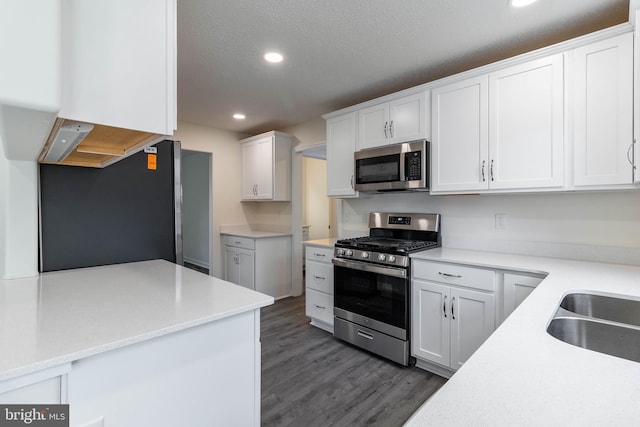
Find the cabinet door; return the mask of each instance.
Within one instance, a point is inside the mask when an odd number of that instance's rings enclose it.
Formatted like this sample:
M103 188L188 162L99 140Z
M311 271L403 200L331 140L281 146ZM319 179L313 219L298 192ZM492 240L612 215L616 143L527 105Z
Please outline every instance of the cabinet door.
M640 139L640 82L635 79L634 84L634 138L632 149L628 152L633 166L633 183L640 183L640 146L638 142ZM634 69L636 73L640 70L640 10L636 10L635 13L634 49Z
M527 276L508 273L504 273L504 311L503 318L505 319L522 303L543 279L539 277L531 276Z
M434 89L432 93L432 140L431 149L432 155L431 192L449 192L487 189L488 185L488 76L481 76Z
M268 137L242 144L242 200L268 200L273 198L273 137Z
M426 118L427 114L425 110L427 106L426 99L426 94L423 92L418 94L407 96L389 103L389 143L396 143L406 142L426 138Z
M176 77L175 73L176 55L176 1L122 0L99 1L77 0L66 0L62 2L62 84L60 117L154 133L171 135L176 127Z
M563 54L558 54L550 57L537 60L500 70L489 75L489 174L490 188L497 189L561 187L564 182L563 140L564 136L563 91Z
M450 313L447 308L450 304L450 287L433 283L414 280L412 284L412 332L411 350L413 356L449 367L450 355Z
M457 370L473 354L495 329L495 295L452 287L451 294L450 314L451 318L451 360L450 367Z
M633 180L632 167L628 159L627 154L633 140L633 34L630 33L575 49L572 53L573 109L575 163L574 170L574 182L576 186L592 185L630 184Z
M354 189L354 154L356 146L356 112L352 112L344 115L333 118L327 120L327 195L330 197L357 197L358 193Z
M226 246L225 249L225 280L233 283L238 284L239 282L239 271L237 253L237 249L232 247Z
M254 142L241 144L242 170L242 181L241 185L242 191L242 200L252 200L257 198L256 187L258 179L258 172L256 168L256 159L259 159L258 154L259 146Z
M259 199L266 200L273 199L273 187L274 179L273 170L274 160L273 156L274 148L274 142L272 136L256 141L257 150L253 154L255 156L252 161L254 167L257 173L256 180L256 198Z
M236 283L241 286L245 287L249 289L255 290L255 274L254 276L255 268L254 251L247 250L241 249L237 249L238 265L238 280Z
M382 146L389 143L390 126L389 117L389 103L382 103L358 111L358 119L359 127L357 149L359 150Z

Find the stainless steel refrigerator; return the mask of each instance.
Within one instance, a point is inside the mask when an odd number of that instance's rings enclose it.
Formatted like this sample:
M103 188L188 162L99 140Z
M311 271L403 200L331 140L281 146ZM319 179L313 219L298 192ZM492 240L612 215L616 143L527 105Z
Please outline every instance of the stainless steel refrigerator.
M180 154L180 143L166 140L155 145L156 154L141 151L103 169L44 164L40 164L40 271L43 272L156 259L163 259L182 265Z

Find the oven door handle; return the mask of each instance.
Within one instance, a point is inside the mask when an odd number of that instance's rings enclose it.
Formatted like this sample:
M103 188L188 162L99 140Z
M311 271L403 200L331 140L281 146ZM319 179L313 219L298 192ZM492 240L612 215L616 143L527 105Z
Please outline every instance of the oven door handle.
M389 276L403 278L407 278L407 270L400 268L387 267L369 263L354 261L346 260L339 258L333 258L332 263L337 266L368 272Z

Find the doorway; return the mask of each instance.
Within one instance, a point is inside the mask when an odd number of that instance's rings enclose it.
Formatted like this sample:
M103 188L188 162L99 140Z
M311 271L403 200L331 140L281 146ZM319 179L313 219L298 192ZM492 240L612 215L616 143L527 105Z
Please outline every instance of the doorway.
M183 252L184 266L209 275L211 271L211 217L212 209L211 186L211 153L186 150L182 150L181 167L182 189L182 216Z
M323 145L302 151L303 161L302 216L303 230L303 240L310 240L325 239L334 235L333 231L335 228L333 222L333 199L327 198L326 183L326 146Z

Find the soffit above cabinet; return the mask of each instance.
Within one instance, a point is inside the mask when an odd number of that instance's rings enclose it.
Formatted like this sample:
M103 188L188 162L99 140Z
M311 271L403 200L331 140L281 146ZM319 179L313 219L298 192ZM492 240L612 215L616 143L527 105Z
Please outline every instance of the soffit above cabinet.
M101 168L105 167L137 152L166 138L166 136L152 133L95 124L91 124L58 118L39 156L39 162L42 163ZM63 142L55 137L63 127L70 124L92 127L89 133L73 148L59 148L59 144L72 144L72 141ZM46 160L47 154L56 151L60 153L68 151L62 158Z

